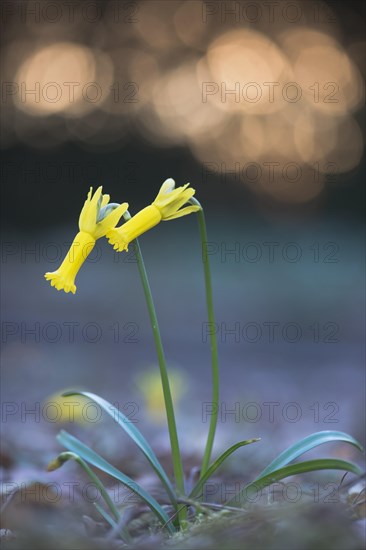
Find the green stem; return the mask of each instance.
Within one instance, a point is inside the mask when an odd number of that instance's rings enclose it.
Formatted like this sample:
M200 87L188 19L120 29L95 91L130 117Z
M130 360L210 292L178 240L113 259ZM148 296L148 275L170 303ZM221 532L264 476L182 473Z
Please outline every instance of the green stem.
M172 452L174 475L177 489L181 496L185 495L184 477L180 451L178 438L175 419L174 410L164 352L157 318L154 303L138 239L133 241L140 275L146 300L158 358L166 411L168 427ZM131 218L129 212L125 212L124 217L126 221ZM183 519L182 515L179 516Z
M189 202L200 207L200 210L197 212L202 249L206 295L206 299L209 324L211 328L210 333L211 363L212 361L212 411L208 435L202 463L200 477L202 478L209 466L213 446L217 423L219 404L219 369L216 330L213 302L212 284L211 279L210 265L208 256L207 239L207 232L204 212L202 207L198 200L192 197Z

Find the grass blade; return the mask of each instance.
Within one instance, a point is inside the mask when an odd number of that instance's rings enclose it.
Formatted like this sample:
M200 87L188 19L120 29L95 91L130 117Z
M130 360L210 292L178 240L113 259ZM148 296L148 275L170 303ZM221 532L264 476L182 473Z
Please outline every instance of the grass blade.
M225 505L233 506L237 506L251 500L250 499L250 492L254 490L256 494L264 488L280 480L291 476L308 472L326 469L327 470L341 470L350 472L360 476L363 472L357 465L344 460L332 459L317 459L315 460L307 461L289 465L274 471L266 475L257 478L240 491L231 499Z
M141 450L162 482L166 490L173 505L177 510L177 497L166 473L149 444L141 433L131 421L121 412L109 402L97 395L89 392L65 392L63 396L73 396L78 395L86 397L93 401L112 417L125 431Z
M247 445L261 440L258 437L257 439L252 439L239 442L229 448L216 459L210 466L199 480L189 495L190 499L200 498L203 487L206 482L229 456L239 448Z
M337 431L329 430L315 433L312 434L299 441L284 451L263 470L256 479L258 479L288 464L306 452L324 443L340 441L348 443L353 445L362 451L363 449L361 445L351 436L343 432Z
M63 430L57 436L58 441L68 449L71 451L76 453L86 461L96 467L115 478L141 498L150 508L164 526L168 529L170 533L174 533L176 531L169 521L169 517L159 503L137 483L121 472L98 454L72 435Z

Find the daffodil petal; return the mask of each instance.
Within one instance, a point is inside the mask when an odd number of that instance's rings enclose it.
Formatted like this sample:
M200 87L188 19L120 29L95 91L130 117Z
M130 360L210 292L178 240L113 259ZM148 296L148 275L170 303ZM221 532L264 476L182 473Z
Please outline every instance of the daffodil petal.
M190 198L194 195L195 191L193 189L189 189L189 190L184 191L181 196L175 199L171 204L166 206L165 208L166 212L165 213L164 218L168 217L178 211L182 206L188 202Z
M127 210L130 204L126 203L122 203L105 217L102 221L101 223L103 224L107 224L110 228L115 228L115 227L120 220L123 215Z
M102 191L102 186L99 186L92 198L91 197L90 204L90 208L96 209L96 208L101 197Z
M108 204L110 200L110 195L106 194L105 193L102 197L101 208L102 208Z
M110 213L120 206L119 203L110 203L100 208L97 218L97 224L98 224L104 220Z
M101 201L102 186L100 186L86 205L87 206L83 208L79 218L79 230L85 232L93 234L97 222L98 204L100 207Z
M200 210L200 208L201 207L192 205L193 206L188 206L167 217L164 217L163 221L167 221L185 216L186 215L196 212Z
M92 192L93 188L91 186L87 195L87 199L85 201L79 217L79 226L84 225L86 220L88 216L89 209L91 196L92 196Z
M164 194L160 200L156 200L153 202L159 205L159 207L163 208L167 205L172 203L184 193L186 189L189 184L186 184L186 185L179 187L171 192L165 195Z
M123 203L116 208L111 212L102 220L98 223L95 232L96 238L100 238L103 236L105 236L108 231L115 228L115 227L121 218L128 208L128 203Z
M187 207L182 214L179 214L180 209L188 202L195 193L194 189L189 187L189 183L174 189L172 185L173 180L167 180L162 186L158 195L153 203L160 211L162 220L168 220L180 217L188 214L192 212L196 212L199 208L193 208Z
M159 198L159 195L163 195L168 193L174 190L175 186L175 182L174 179L170 178L168 178L162 185L159 191L158 196Z

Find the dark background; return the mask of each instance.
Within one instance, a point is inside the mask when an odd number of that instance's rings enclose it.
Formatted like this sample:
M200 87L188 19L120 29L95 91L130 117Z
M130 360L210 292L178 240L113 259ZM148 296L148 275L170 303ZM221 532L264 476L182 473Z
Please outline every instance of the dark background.
M6 229L24 231L28 234L33 229L46 229L74 220L88 186L104 184L112 195L118 194L122 186L126 197L139 208L152 198L157 187L166 177L173 177L180 183L190 181L197 189L202 200L212 208L218 207L228 215L246 215L253 210L253 193L243 185L237 186L228 175L224 189L219 176L211 175L208 182L203 181L202 164L195 159L186 147L163 146L155 147L153 140L142 139L132 120L124 123L123 139L114 138L112 146L94 146L85 142L74 141L71 135L62 146L42 148L36 144L45 140L43 126L37 116L34 120L34 146L24 145L14 140L9 145L5 142L2 152L3 169L2 176L2 219ZM320 196L315 199L316 204L286 205L273 201L267 206L278 220L295 215L336 216L352 221L364 215L364 166L362 162L352 170L336 177L333 185L327 185ZM326 15L326 5L331 8L343 45L364 40L365 3L354 0L348 2L336 1L322 2L322 9ZM3 55L13 40L22 39L27 30L27 24L19 21L21 12L12 9L9 13L2 11ZM92 42L93 35L89 36L86 28L85 34L75 36L76 42L85 43ZM358 123L364 130L364 110L354 113ZM364 71L364 57L360 52L353 61ZM98 4L101 15L107 11L108 2L100 1L92 4ZM3 117L10 116L3 104ZM156 4L157 15L164 4ZM5 10L5 1L1 10Z

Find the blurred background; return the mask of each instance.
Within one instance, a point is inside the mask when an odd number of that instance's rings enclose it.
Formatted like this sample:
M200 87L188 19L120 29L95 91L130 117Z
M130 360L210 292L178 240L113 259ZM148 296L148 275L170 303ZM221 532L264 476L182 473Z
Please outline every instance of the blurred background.
M112 423L91 416L82 424L68 423L56 407L47 409L47 400L66 388L88 389L115 403L134 419L162 455L168 448L153 341L133 252L116 255L105 240L100 240L78 276L76 296L56 292L43 278L44 273L58 268L77 230L77 220L89 187L102 185L114 202L129 201L131 214L152 202L165 178L173 177L178 186L190 181L207 214L221 372L220 414L215 452L241 438L260 436L264 442L245 452L253 469L299 437L323 429L341 429L363 440L364 404L364 99L365 43L363 2L293 1L146 1L36 2L14 1L1 2L2 50L2 324L3 419L5 479L44 479L44 466L59 447L54 436L62 425L116 461L127 461L129 473L143 472L144 464ZM204 446L208 426L210 394L210 353L206 318L201 250L194 215L159 226L141 238L173 381L183 455L195 465ZM348 458L354 451L336 447L336 455ZM242 454L230 463L241 472Z

